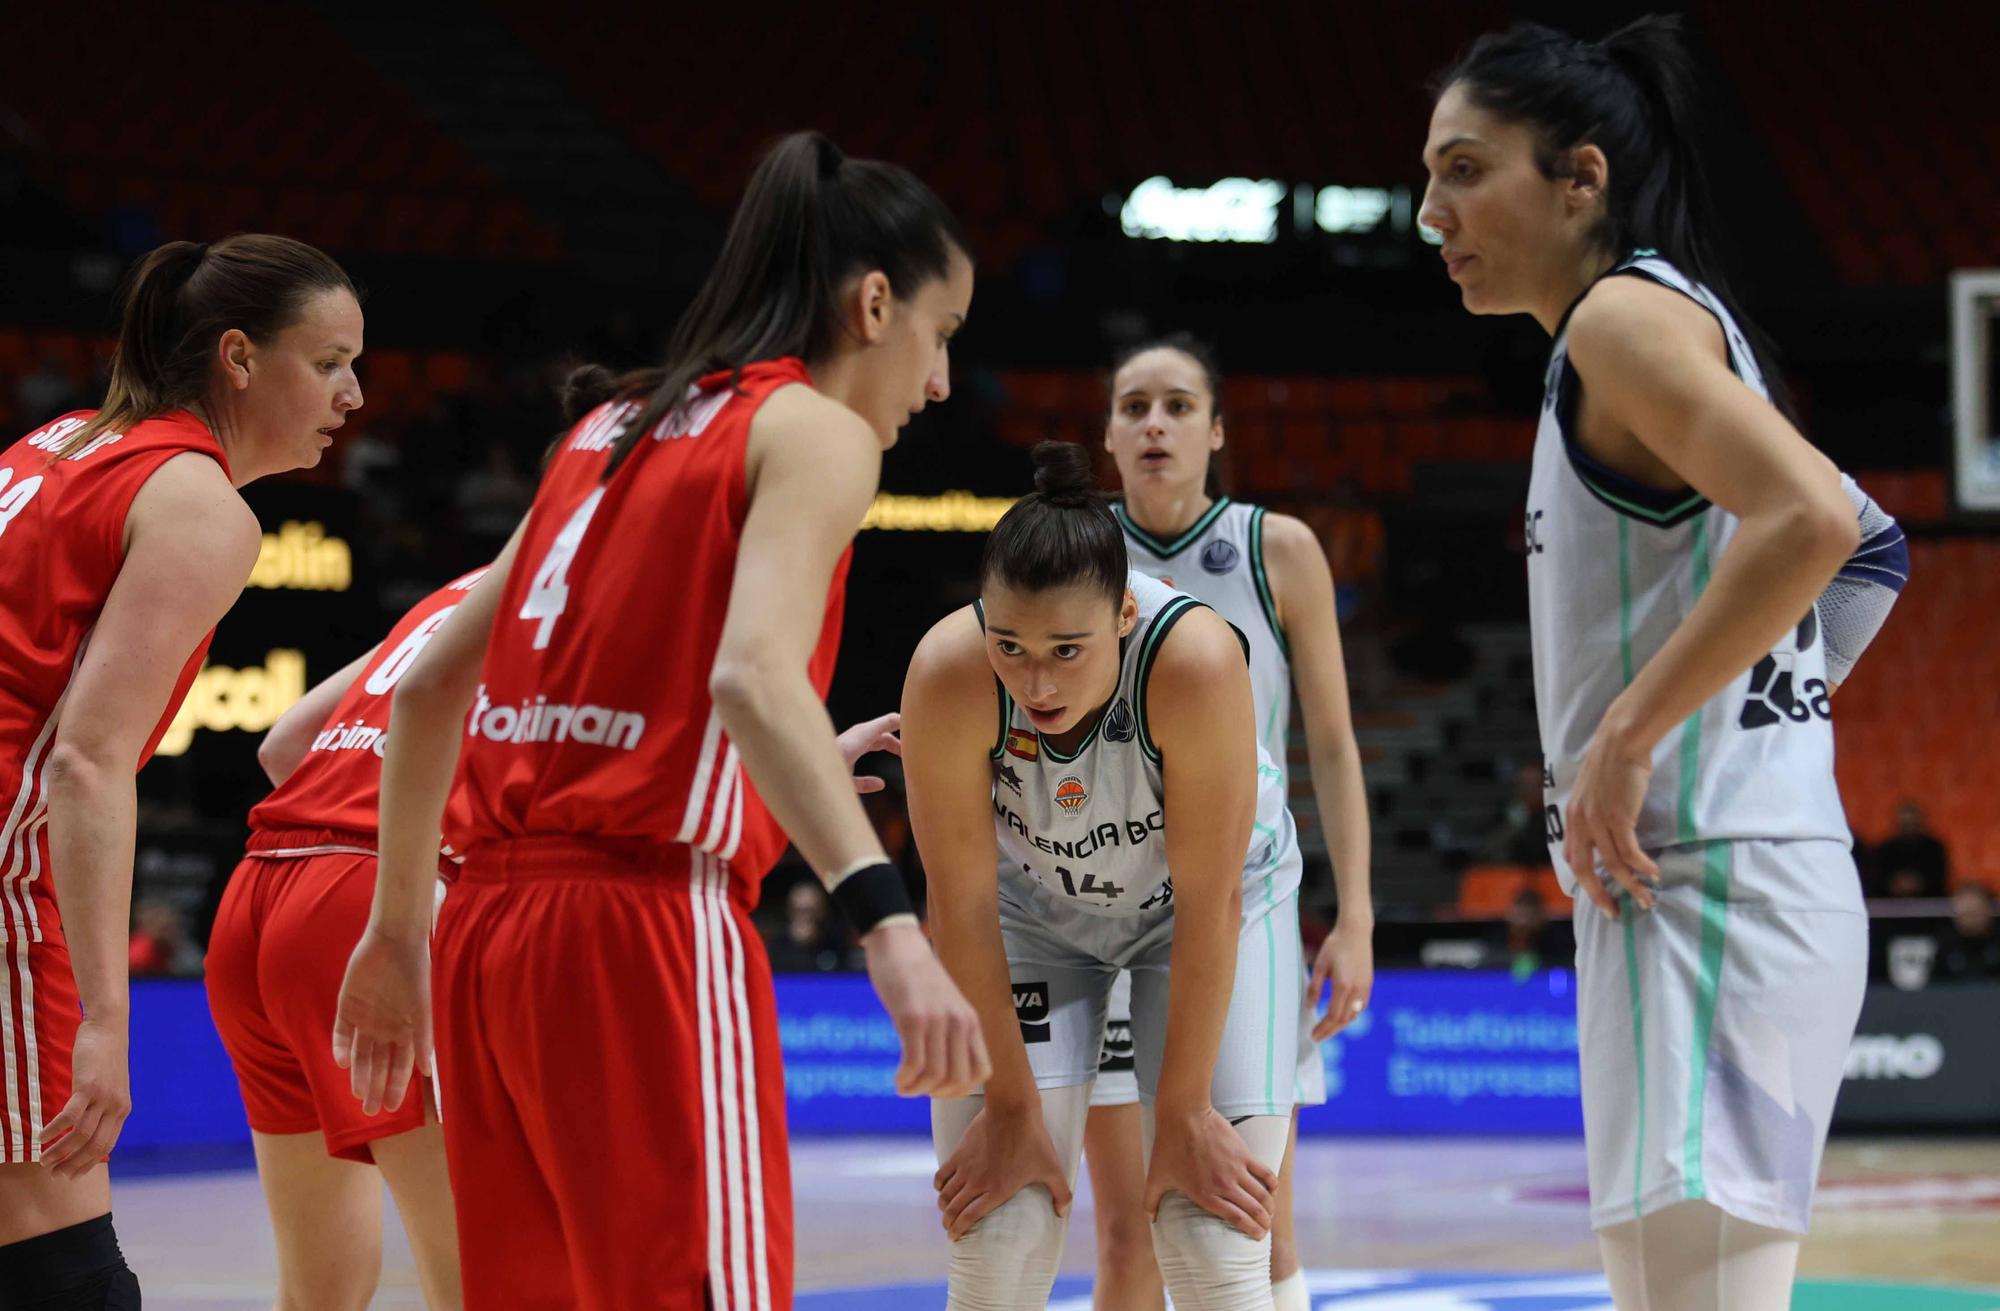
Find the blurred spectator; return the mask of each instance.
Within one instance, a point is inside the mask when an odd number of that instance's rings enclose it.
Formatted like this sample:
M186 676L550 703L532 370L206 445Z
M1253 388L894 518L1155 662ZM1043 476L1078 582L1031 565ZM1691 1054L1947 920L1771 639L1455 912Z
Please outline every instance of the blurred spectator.
M806 877L793 885L786 896L785 917L780 930L767 944L772 968L778 972L829 972L848 968L840 929L832 923L828 897L816 878Z
M1506 969L1518 983L1542 970L1573 967L1574 954L1563 933L1550 923L1542 898L1533 889L1525 889L1516 896L1501 933L1489 948L1488 962L1491 967Z
M482 465L467 470L458 482L454 497L460 528L467 534L495 550L509 537L533 500L536 486L520 474L507 446L496 441L486 446Z
M1946 981L2000 979L2000 935L1995 932L1992 894L1984 886L1969 884L1958 889L1952 896L1953 926L1946 936L1936 961L1935 978Z
M81 405L83 398L57 356L45 354L35 372L22 376L16 387L17 416L22 430L33 429Z
M1872 895L1896 898L1940 898L1946 896L1949 872L1947 851L1943 843L1928 830L1921 807L1913 800L1905 800L1898 806L1896 814L1897 833L1874 849L1869 863L1874 873Z
M1550 864L1544 796L1542 767L1538 764L1522 764L1515 770L1516 791L1496 821L1494 829L1487 839L1481 859L1488 864L1538 867Z
M128 949L130 971L134 974L172 975L177 974L191 975L201 973L201 951L190 939L184 917L172 903L146 898L134 908L134 922Z

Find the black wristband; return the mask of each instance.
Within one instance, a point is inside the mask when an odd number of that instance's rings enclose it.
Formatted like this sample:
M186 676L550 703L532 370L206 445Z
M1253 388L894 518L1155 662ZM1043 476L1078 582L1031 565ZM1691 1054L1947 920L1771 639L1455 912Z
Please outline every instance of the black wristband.
M830 894L832 902L841 912L857 937L864 936L883 920L894 915L915 913L901 871L892 863L882 862L862 868L842 879Z

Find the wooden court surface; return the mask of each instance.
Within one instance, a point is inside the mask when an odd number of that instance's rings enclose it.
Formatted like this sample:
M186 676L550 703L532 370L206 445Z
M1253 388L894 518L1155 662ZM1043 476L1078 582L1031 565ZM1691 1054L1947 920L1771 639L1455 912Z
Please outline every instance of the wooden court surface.
M1302 1253L1311 1269L1591 1270L1597 1263L1582 1199L1584 1159L1580 1140L1322 1139L1302 1143L1297 1208ZM1802 1252L1802 1275L2000 1287L2000 1140L1836 1141L1829 1149L1815 1226ZM800 1291L942 1278L946 1252L928 1181L934 1164L927 1142L905 1139L811 1139L794 1144ZM143 1280L148 1311L203 1311L269 1306L275 1286L275 1258L255 1176L240 1172L118 1180L114 1211L128 1258ZM385 1243L383 1282L376 1308L420 1308L413 1266L399 1229ZM1080 1187L1063 1269L1086 1274L1092 1265L1088 1185Z

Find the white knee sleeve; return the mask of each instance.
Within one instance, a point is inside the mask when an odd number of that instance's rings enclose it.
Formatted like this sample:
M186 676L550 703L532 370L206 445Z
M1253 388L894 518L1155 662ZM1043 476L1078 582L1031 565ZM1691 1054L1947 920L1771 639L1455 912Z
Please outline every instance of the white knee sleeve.
M1066 1220L1056 1215L1050 1192L1040 1185L1031 1185L982 1218L964 1237L950 1245L948 1311L1038 1311L1046 1306L1062 1255Z
M1269 1311L1273 1307L1269 1237L1253 1240L1227 1222L1203 1210L1176 1191L1163 1198L1152 1232L1164 1280L1177 1311ZM1290 1116L1257 1116L1235 1126L1255 1157L1275 1172L1281 1164L1290 1129ZM1149 1156L1154 1128L1149 1105L1146 1116L1146 1136Z
M965 1236L950 1245L948 1311L1042 1311L1046 1306L1062 1255L1067 1219L1056 1214L1049 1189L1032 1184L983 1217ZM1043 1119L1073 1187L1079 1161L1091 1087L1087 1086L1042 1091ZM978 1097L932 1103L934 1142L940 1164L950 1157L984 1102Z

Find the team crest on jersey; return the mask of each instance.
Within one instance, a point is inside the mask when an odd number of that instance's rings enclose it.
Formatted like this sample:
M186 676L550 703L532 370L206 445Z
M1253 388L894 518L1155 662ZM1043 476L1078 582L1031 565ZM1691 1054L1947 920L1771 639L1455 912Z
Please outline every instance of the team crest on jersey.
M1203 569L1212 575L1225 575L1235 568L1240 559L1240 552L1233 543L1217 539L1204 548L1200 556L1200 562Z
M1066 815L1076 815L1088 800L1089 794L1081 780L1073 775L1066 775L1059 782L1054 793L1054 800Z
M1036 734L1025 730L1010 729L1007 734L1005 746L1007 753L1031 762L1037 761L1039 753L1039 743Z
M1132 741L1136 735L1136 726L1134 718L1126 700L1120 697L1105 717L1104 726L1104 735L1108 741L1123 743Z

